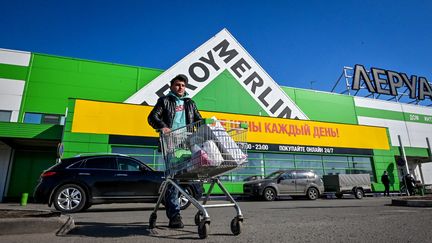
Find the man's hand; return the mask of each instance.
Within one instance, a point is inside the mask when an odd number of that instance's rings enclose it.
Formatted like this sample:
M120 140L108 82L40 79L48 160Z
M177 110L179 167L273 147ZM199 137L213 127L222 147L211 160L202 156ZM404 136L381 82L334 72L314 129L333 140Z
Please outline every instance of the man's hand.
M168 133L172 130L171 129L166 127L162 128L161 130L163 134Z

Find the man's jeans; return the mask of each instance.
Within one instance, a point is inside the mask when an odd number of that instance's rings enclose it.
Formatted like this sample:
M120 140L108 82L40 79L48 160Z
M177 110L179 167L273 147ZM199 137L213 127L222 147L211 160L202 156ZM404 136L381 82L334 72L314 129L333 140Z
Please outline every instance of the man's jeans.
M166 213L167 217L171 220L175 216L178 214L180 214L180 206L178 196L179 192L177 188L171 184L168 184L167 186L167 190L165 196L165 203Z

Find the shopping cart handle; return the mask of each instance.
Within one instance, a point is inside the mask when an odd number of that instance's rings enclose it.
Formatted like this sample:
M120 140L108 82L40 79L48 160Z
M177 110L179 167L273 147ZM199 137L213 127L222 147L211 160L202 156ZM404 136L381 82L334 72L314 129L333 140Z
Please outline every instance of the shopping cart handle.
M203 123L207 125L215 123L217 120L213 118L203 118ZM239 127L244 129L248 129L248 123L242 122L235 122L233 123L239 124Z

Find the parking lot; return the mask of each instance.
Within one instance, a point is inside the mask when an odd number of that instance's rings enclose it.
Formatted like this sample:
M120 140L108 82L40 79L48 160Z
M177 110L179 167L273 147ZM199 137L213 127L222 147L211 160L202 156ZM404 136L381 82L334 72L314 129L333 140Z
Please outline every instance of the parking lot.
M430 231L430 220L432 216L432 208L419 208L390 206L391 199L380 197L368 197L361 200L351 199L319 199L315 201L297 199L279 200L272 202L241 200L239 202L245 218L242 233L238 236L232 236L229 223L235 214L234 208L222 208L208 209L211 217L210 233L208 238L201 241L205 242L331 242L424 242L432 238L432 231ZM158 212L157 228L150 230L148 226L148 219L154 204L110 204L91 207L87 212L72 214L77 227L65 236L60 237L49 234L40 234L13 236L2 236L0 242L33 242L37 241L66 242L173 242L182 241L186 242L199 240L194 220L195 210L192 206L183 212L185 229L174 230L167 228L168 221L163 210ZM36 205L40 209L48 209L42 205ZM210 203L219 203L222 201L214 200Z

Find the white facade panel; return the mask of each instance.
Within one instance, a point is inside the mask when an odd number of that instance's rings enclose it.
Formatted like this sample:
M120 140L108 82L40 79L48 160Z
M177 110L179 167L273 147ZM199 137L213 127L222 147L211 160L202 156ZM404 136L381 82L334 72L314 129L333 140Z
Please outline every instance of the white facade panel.
M12 111L11 122L17 122L18 118L18 114L20 109L25 82L24 81L16 80L4 79L0 79L0 87L2 87L0 91L0 110Z
M399 146L398 135L402 136L401 137L402 142L405 147L411 147L411 145L406 125L404 121L401 121L385 119L366 117L359 116L358 119L359 124L364 125L370 125L375 126L386 127L389 129L390 137L391 142L392 146Z
M355 106L360 107L370 108L384 110L394 111L398 112L402 112L402 107L400 103L396 103L393 101L388 101L359 97L354 97Z
M20 80L16 80L6 79L0 78L0 87L1 87L0 91L0 95L6 94L11 95L22 95L25 83L24 81Z
M424 179L423 184L432 184L432 162L428 162L430 163L425 163L421 164L421 168L423 176Z
M432 107L427 107L415 105L405 104L403 104L402 107L403 111L407 113L421 114L424 115L432 116Z
M19 110L15 111L12 111L11 118L11 120L9 121L14 122L18 122Z
M22 94L21 96L17 95L1 95L0 93L0 110L11 110L9 111L19 110L20 106L21 98L22 100Z
M32 53L28 52L18 51L14 50L0 49L0 62L1 64L5 64L23 66L29 66L31 54Z
M411 147L416 147L427 148L427 145L426 138L427 136L432 143L432 124L428 124L411 122L406 122L406 124L409 134Z

